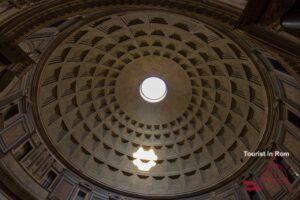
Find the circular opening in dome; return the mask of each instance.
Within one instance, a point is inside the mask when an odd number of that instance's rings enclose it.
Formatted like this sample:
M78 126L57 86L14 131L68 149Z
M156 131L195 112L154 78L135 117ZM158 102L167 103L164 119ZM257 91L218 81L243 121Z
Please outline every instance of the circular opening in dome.
M162 101L166 96L167 92L167 88L165 83L162 79L155 77L152 77L145 79L140 86L140 94L145 101L152 103L156 103Z

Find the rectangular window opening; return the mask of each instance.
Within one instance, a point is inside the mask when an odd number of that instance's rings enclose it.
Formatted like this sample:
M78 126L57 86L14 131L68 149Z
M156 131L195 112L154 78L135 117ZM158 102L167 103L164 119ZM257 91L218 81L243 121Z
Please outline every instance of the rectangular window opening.
M50 170L47 175L43 183L42 184L43 187L47 189L50 187L56 178L57 176L57 174L51 170Z
M18 149L15 155L15 156L18 161L21 161L28 153L32 151L33 148L30 142L27 142L23 144L21 148Z
M86 193L80 190L79 190L77 194L76 200L84 200L86 196Z
M19 113L19 108L18 104L16 104L12 106L6 111L4 118L4 122L5 121L11 118Z
M283 73L288 74L289 74L287 70L283 67L281 63L276 60L272 59L273 58L268 58L271 63L275 69Z
M299 129L300 129L300 117L293 113L294 112L288 111L288 121L290 122Z

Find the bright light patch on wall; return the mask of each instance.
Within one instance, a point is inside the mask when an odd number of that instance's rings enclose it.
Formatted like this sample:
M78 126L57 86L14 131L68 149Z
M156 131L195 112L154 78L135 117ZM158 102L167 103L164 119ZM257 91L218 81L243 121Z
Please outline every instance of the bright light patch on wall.
M133 161L134 165L136 165L139 170L144 171L148 171L157 164L155 162L158 158L155 153L153 149L151 149L147 151L141 147L136 151L138 152L133 153L133 157L136 159Z
M152 77L145 79L140 86L140 94L145 101L152 103L156 103L162 101L166 96L167 92L167 88L165 83L162 79L155 77Z

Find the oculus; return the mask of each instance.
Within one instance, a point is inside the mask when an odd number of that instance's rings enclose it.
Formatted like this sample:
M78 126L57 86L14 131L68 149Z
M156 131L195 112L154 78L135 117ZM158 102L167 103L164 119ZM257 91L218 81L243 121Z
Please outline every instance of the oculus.
M167 93L167 88L165 83L162 79L155 77L151 77L146 79L145 79L140 86L140 94L143 99L148 102L152 103L156 103L161 101L166 97Z

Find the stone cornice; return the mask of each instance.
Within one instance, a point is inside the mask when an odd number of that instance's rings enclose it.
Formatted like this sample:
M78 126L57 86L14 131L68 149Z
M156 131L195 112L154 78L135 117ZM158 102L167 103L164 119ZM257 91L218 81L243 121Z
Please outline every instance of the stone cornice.
M206 3L206 1L184 0L183 1L169 0L159 1L161 0L117 0L113 1L109 0L101 0L103 1L91 0L84 1L68 0L64 1L58 0L52 0L50 1L42 1L31 6L29 6L21 10L10 18L0 23L0 34L11 40L20 40L25 36L40 28L48 25L60 19L83 14L96 12L107 7L114 6L118 6L122 7L129 6L133 7L136 5L148 7L153 7L184 11L188 13L192 13L217 20L232 25L236 24L238 20L239 14L230 9L223 9L219 4Z

